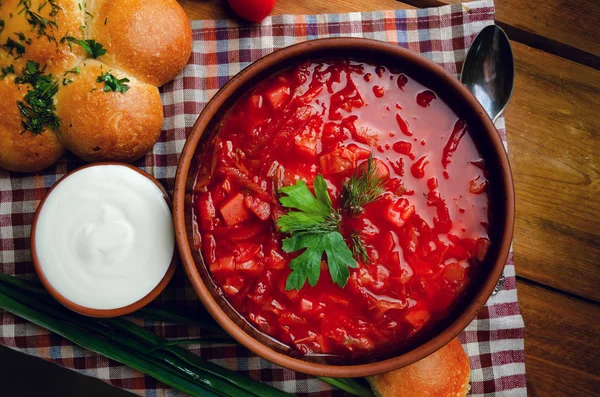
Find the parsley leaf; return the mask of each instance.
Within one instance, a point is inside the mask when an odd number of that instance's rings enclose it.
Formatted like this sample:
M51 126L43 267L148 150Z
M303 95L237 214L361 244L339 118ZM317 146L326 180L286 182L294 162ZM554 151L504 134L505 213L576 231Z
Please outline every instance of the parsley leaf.
M325 254L332 280L341 287L345 286L349 277L348 267L356 267L357 263L338 229L341 219L339 213L333 210L326 183L322 175L318 175L314 184L315 195L311 192L303 181L298 180L295 185L281 188L280 192L287 195L279 199L283 206L299 211L291 211L279 218L277 222L282 232L289 233L290 237L284 239L282 248L287 253L305 250L290 262L291 273L286 281L286 290L301 289L307 280L311 286L315 286L320 276L320 264Z
M105 84L104 88L104 92L109 92L111 91L125 93L130 87L124 83L130 82L129 78L118 79L113 75L109 72L102 74L97 78L97 82L104 82Z
M324 240L324 249L327 256L329 270L333 281L341 287L345 286L350 275L348 267L355 268L358 266L351 251L346 244L342 236L338 231L325 235Z
M88 54L94 58L104 55L106 51L102 45L94 40L80 40L74 37L70 36L66 36L61 39L61 43L65 41L76 44L80 45Z
M285 194L288 196L280 198L281 204L285 207L297 209L306 213L321 215L326 217L330 212L331 202L327 203L321 200L318 200L307 187L306 183L300 180L298 180L295 185L280 188L280 192ZM316 193L321 196L323 193ZM317 190L316 183L315 184L315 190ZM326 190L325 194L329 197Z

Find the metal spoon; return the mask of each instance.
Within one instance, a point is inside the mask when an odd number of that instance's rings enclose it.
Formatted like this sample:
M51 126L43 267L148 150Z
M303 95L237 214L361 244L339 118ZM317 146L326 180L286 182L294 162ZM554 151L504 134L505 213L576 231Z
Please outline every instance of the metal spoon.
M509 40L505 32L494 24L484 28L474 40L465 58L461 75L461 82L469 89L482 105L491 119L495 121L502 113L506 107L512 95L515 75L513 54ZM496 295L504 285L505 277L503 272L492 294Z
M508 37L502 29L495 25L491 25L484 28L474 40L466 56L460 80L473 94L483 106L490 118L494 121L505 109L512 95L515 75L513 53Z

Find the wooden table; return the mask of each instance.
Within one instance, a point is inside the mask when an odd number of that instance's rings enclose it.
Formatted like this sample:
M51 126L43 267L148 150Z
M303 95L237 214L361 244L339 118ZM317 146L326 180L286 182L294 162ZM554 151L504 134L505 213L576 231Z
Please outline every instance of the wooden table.
M600 0L549 0L541 1L519 0L496 0L496 23L504 28L511 39L516 61L516 84L514 96L506 112L508 137L517 197L517 216L514 243L519 299L526 326L525 350L528 387L530 396L600 396L600 154ZM327 13L437 6L461 0L325 0L278 0L274 14ZM191 19L235 18L222 0L180 0Z
M549 0L541 1L519 0L496 0L496 22L506 30L511 39L516 61L516 84L513 99L506 112L508 138L517 198L517 217L514 242L515 263L517 271L519 300L526 325L526 366L529 394L533 396L600 396L600 154L600 17L600 0ZM274 14L311 14L437 6L461 0L408 0L401 2L390 0L278 0ZM180 0L191 19L236 18L223 1L199 0Z

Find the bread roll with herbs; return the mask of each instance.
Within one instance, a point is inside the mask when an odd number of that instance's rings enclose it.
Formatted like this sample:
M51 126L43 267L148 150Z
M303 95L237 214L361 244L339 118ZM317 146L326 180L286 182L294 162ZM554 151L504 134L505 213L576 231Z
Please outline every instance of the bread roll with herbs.
M434 353L419 361L401 369L367 378L374 392L377 397L465 397L470 389L469 381L470 377L470 362L458 339L453 339L451 342Z
M9 170L26 172L35 171L40 168L44 168L56 162L62 155L64 150L54 133L35 134L28 130L24 131L21 125L21 115L17 103L22 104L26 93L31 89L31 85L24 82L20 84L15 82L15 76L11 75L0 80L0 126L0 168L4 168Z
M87 60L80 66L80 73L71 77L72 82L60 90L56 97L57 107L56 112L61 121L58 133L59 140L66 148L81 158L89 162L110 160L115 161L131 161L139 158L150 150L160 135L163 121L163 112L158 87L140 81L132 77L129 80L121 70L108 67L101 62L94 60ZM103 114L105 119L99 124L97 114Z
M23 172L39 171L59 160L65 147L86 161L134 161L152 149L160 134L163 120L162 105L157 87L174 78L184 67L191 53L192 38L189 21L180 5L173 0L25 0L3 0L0 4L0 168Z
M59 40L67 35L80 39L84 39L84 33L81 28L84 24L84 15L79 6L80 2L76 0L63 0L59 1L37 0L24 1L18 0L3 0L0 9L0 25L5 25L0 34L0 44L6 58L4 63L12 64L16 71L20 71L25 65L28 59L34 61L45 67L45 72L58 75L69 69L86 55L82 48L70 48Z
M186 65L190 55L190 51L181 51L185 48L191 48L192 42L192 35L187 18L184 11L175 0L164 0L155 2L144 0L106 0L95 3L94 12L99 23L94 24L92 32L97 41L104 44L107 52L102 61L112 64L117 65L142 80L155 85L160 86L173 79Z

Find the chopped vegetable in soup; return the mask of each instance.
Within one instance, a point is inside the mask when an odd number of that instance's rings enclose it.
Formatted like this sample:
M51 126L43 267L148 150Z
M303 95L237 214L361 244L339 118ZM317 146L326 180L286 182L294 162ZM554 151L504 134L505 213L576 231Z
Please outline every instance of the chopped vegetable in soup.
M234 308L256 328L305 354L316 353L346 354L382 350L386 345L405 346L414 336L444 319L461 297L489 248L487 179L484 163L471 139L468 126L435 93L409 77L382 66L352 61L306 62L263 81L234 104L223 119L214 138L201 157L193 196L197 229L195 241L215 281Z

